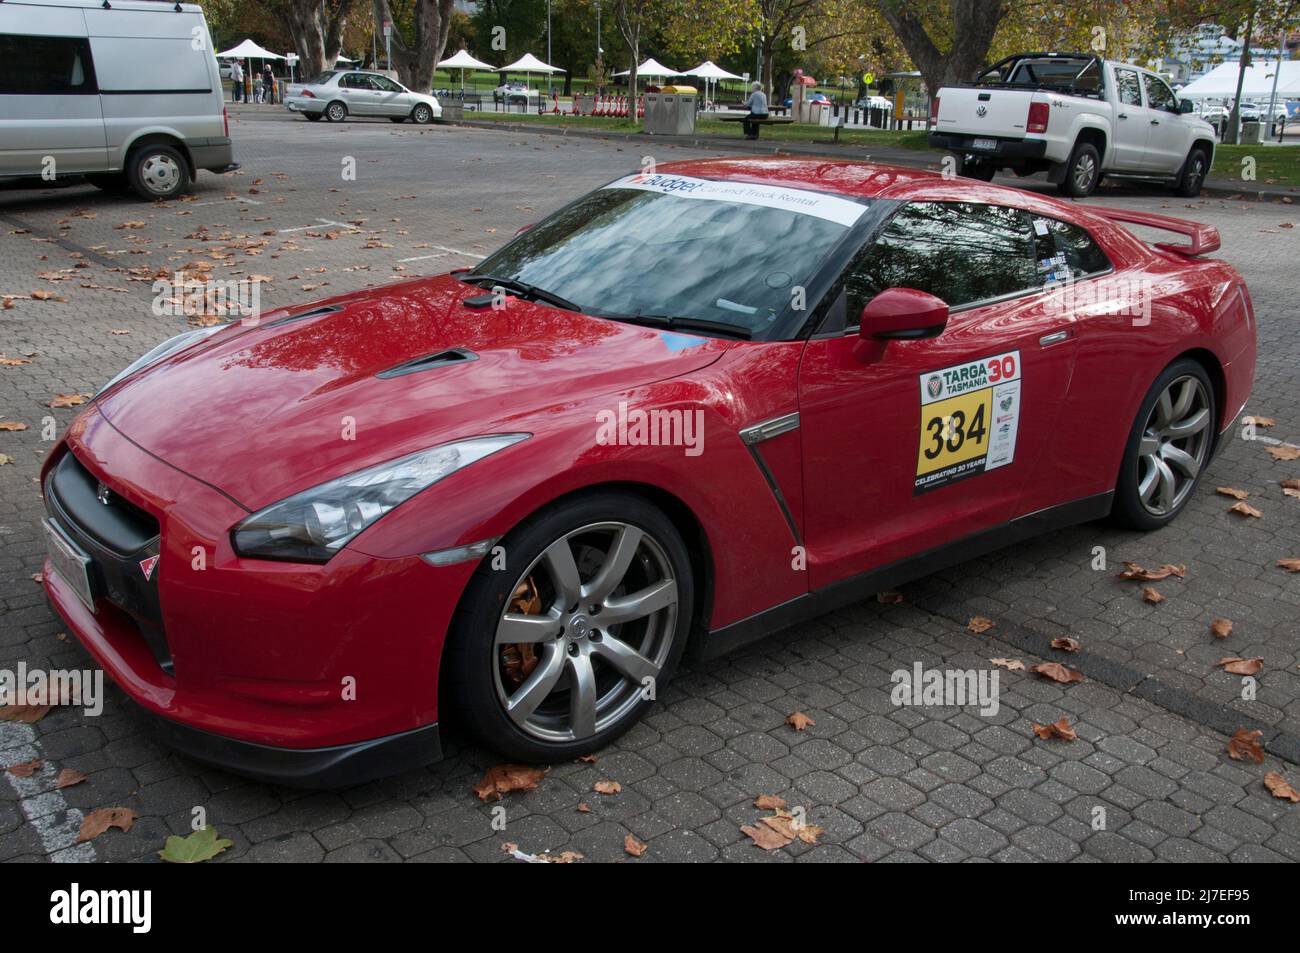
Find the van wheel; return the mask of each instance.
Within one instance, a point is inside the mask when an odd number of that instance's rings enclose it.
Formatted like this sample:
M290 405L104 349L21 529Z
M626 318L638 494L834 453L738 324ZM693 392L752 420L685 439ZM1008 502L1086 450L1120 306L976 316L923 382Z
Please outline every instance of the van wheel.
M332 123L341 123L347 118L348 112L347 107L340 101L334 101L327 106L324 114L326 119Z
M1195 148L1188 155L1175 188L1175 194L1181 197L1195 197L1200 194L1208 168L1208 159L1204 150L1200 148Z
M170 145L159 143L138 147L127 161L127 175L131 188L141 197L150 200L163 200L172 198L184 190L189 184L189 175L187 162L178 149Z
M410 117L418 124L427 124L431 122L433 117L431 108L427 104L421 103L415 106Z
M1075 147L1067 163L1064 177L1059 187L1062 194L1073 197L1086 197L1096 190L1101 178L1101 165L1099 153L1093 145L1081 141Z

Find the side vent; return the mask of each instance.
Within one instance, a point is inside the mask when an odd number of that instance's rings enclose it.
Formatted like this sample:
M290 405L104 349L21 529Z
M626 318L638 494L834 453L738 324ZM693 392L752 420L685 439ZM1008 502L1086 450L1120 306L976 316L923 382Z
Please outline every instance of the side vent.
M303 319L338 312L342 310L339 306L324 306L284 317L271 322L266 323L263 327L276 327Z
M472 351L460 348L443 351L413 359L380 372L376 376L383 379L391 378L453 365L471 362L478 359L478 355Z

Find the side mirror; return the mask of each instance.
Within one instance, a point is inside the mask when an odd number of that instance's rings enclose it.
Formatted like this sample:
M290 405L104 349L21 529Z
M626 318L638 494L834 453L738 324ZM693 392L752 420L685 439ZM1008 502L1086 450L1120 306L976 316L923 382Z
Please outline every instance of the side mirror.
M879 293L864 307L860 320L859 335L864 340L920 339L939 336L945 329L950 309L944 301L926 292L909 288L889 288Z
M1179 100L1178 107L1178 112L1181 114L1188 114L1194 112L1194 103L1189 100Z

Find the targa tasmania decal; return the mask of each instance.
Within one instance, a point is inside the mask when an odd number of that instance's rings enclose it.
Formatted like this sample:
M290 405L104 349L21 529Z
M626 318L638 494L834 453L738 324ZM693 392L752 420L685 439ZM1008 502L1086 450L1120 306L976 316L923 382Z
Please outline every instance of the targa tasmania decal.
M1013 463L1020 406L1020 351L1013 351L920 375L920 439L914 494L926 492L967 477Z

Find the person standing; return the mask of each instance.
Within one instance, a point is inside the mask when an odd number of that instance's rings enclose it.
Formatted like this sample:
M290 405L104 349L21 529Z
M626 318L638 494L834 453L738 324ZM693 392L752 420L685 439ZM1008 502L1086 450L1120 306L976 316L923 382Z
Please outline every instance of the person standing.
M240 61L236 60L233 65L231 73L232 83L232 102L242 102L244 89L244 74Z
M768 118L768 106L766 97L760 82L754 82L751 87L751 94L746 102L749 114L742 122L745 138L751 140L758 140L759 125L755 120Z
M263 81L264 97L266 103L275 103L275 98L276 84L273 72L269 64L264 64L262 77Z

